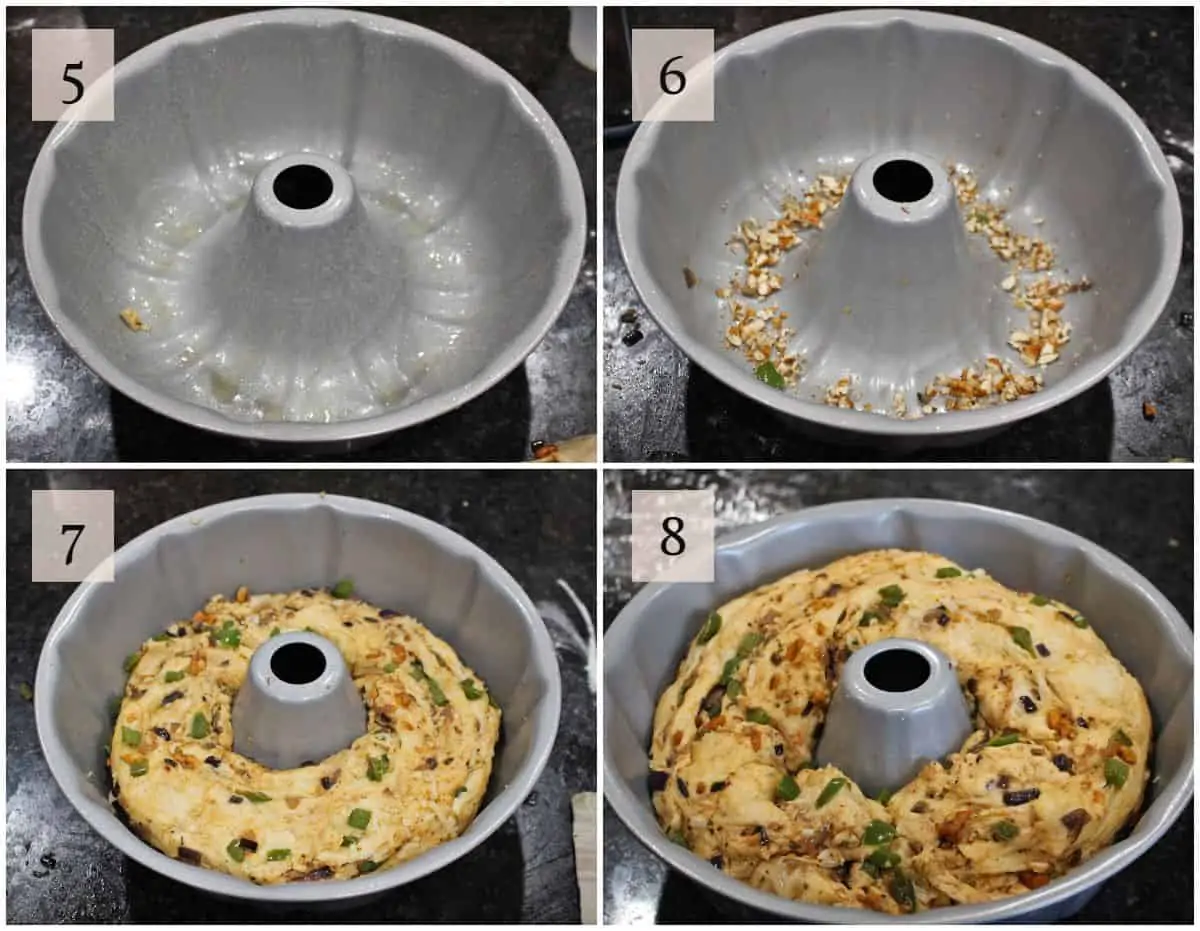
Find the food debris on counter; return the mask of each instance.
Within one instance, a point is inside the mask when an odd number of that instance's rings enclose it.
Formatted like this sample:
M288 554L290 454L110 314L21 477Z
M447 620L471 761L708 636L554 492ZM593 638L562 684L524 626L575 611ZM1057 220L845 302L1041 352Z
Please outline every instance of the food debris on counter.
M597 455L596 435L591 434L578 436L558 443L550 443L538 440L531 443L532 461L544 463L559 462L591 463L596 461Z

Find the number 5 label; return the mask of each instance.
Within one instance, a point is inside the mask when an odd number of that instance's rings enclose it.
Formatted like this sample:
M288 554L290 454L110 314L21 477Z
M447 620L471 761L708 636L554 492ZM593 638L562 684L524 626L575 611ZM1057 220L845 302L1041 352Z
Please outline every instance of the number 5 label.
M634 120L652 119L665 121L710 122L714 121L714 99L712 69L714 50L714 31L710 29L633 29L632 34L632 113ZM665 98L673 101L672 106L651 116L652 107Z
M82 121L114 121L112 70L114 63L114 33L112 29L33 29L32 34L32 120L37 121L57 121L72 105L81 104L72 116Z
M710 489L694 491L633 491L632 496L632 579L636 582L713 582L715 578L715 491Z
M32 582L113 581L114 523L114 492L110 490L57 490L53 491L33 491L32 499Z

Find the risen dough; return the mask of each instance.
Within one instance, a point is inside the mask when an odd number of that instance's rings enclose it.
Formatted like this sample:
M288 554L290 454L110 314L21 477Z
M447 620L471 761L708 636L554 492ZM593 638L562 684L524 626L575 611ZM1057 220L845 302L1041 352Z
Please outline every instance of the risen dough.
M969 571L937 555L888 549L843 558L818 571L803 570L730 601L704 624L656 708L650 760L654 807L666 832L729 874L779 895L813 902L897 912L997 899L1038 887L1104 848L1139 808L1147 777L1152 722L1142 689L1078 613L1053 599L1008 589L979 570ZM881 805L834 767L808 768L842 664L855 649L888 637L913 638L935 645L953 661L976 729L957 754L929 764ZM834 778L847 783L829 796Z
M288 594L240 595L244 601L216 596L193 619L172 625L165 634L147 641L130 661L132 670L113 734L110 759L114 797L139 836L171 856L264 883L355 876L397 864L460 834L475 816L488 783L501 716L480 678L460 662L454 651L414 619L324 591L305 590ZM327 638L342 652L368 709L367 732L348 748L310 766L284 771L270 770L232 751L231 707L255 649L276 632L308 629Z

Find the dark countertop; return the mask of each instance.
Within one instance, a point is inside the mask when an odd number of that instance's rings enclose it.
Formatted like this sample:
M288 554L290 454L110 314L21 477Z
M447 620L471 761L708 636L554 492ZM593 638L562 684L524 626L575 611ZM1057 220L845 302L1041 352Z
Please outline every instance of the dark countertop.
M66 802L49 772L38 743L32 703L19 697L19 683L33 683L43 638L74 586L30 583L30 491L41 488L115 488L117 545L178 513L231 498L278 492L324 491L374 499L419 513L463 534L499 561L539 605L554 603L587 635L557 580L563 579L586 605L595 605L595 478L590 470L455 472L283 472L247 471L135 472L14 470L8 473L7 770L7 918L10 923L213 922L232 924L277 920L275 915L213 898L165 878L116 853ZM552 629L559 654L564 696L560 728L551 758L528 799L496 833L460 861L352 911L289 915L302 921L397 922L579 923L579 908L572 837L571 795L596 789L595 697L588 686L585 659Z
M610 471L605 482L605 577L604 612L606 628L639 587L630 582L630 492L635 489L676 488L715 488L718 534L792 510L836 501L880 497L933 497L968 501L1030 515L1085 536L1142 572L1192 625L1193 585L1193 473L1189 468L1150 472L1120 471L885 471L727 471ZM778 923L778 918L734 903L673 872L643 847L606 805L604 823L604 913L607 923L658 921L664 923ZM1193 922L1193 808L1190 804L1174 825L1142 858L1108 881L1072 921L1099 923Z
M1180 273L1166 310L1144 342L1104 381L1068 402L975 445L918 453L912 459L1035 461L1163 460L1193 456L1193 150L1193 12L1188 8L1034 8L942 9L1012 29L1057 49L1100 76L1128 102L1149 128L1171 163L1183 206L1184 242ZM615 194L624 146L606 147L604 167L604 294L603 309L605 456L608 461L847 461L895 459L868 446L844 446L811 438L760 405L740 395L695 365L662 333L645 310L621 258L615 228ZM770 8L642 8L628 10L631 26L713 27L718 47L776 23L829 10ZM608 124L628 120L629 80L617 9L606 10L605 53L605 119ZM644 338L630 348L620 338L632 328L618 319L627 308L635 308ZM1151 423L1142 417L1143 400L1157 404L1158 415Z
M590 230L583 266L566 308L547 336L525 362L493 388L457 410L351 453L314 452L290 447L258 446L210 435L161 416L108 388L65 344L41 308L28 279L21 236L22 202L32 164L53 124L30 122L31 28L114 27L117 59L173 31L248 8L90 8L12 8L8 10L7 218L8 346L8 459L17 462L294 460L325 459L393 461L515 461L527 458L531 441L554 441L596 431L596 421L595 74L574 60L567 49L568 13L567 8L506 9L464 8L372 10L431 28L476 49L514 75L538 98L558 125L574 155L584 181Z

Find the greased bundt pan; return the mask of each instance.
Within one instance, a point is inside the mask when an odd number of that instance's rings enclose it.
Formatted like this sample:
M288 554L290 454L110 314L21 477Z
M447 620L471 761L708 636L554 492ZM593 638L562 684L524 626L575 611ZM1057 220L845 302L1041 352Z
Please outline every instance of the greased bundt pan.
M1124 101L1092 73L1049 47L998 27L940 13L858 10L811 17L766 29L721 48L715 58L715 123L658 122L674 105L665 97L633 138L622 164L615 208L620 246L634 283L656 321L692 360L732 388L820 432L841 431L841 439L889 438L898 448L967 441L1065 401L1105 377L1144 337L1167 302L1178 268L1182 241L1181 208L1168 165L1150 133Z
M551 753L560 712L561 686L554 648L536 607L504 568L463 537L425 518L383 504L332 495L285 494L233 500L180 515L142 534L116 551L114 583L82 583L62 608L41 649L34 698L38 735L51 772L66 798L95 831L144 868L204 891L275 908L339 903L351 906L405 885L469 854L514 814L537 780ZM497 706L504 730L485 785L480 770L466 779L461 799L481 804L473 818L446 837L446 816L415 802L398 836L442 833L441 841L408 858L399 850L388 864L370 861L371 829L397 829L398 799L440 794L443 808L464 803L441 780L464 761L415 759L417 730L403 730L412 710L450 730L481 715L493 725ZM418 619L444 646L422 634L426 673L445 684L435 689L410 656L393 650L381 670L411 696L383 736L404 745L401 750L371 743L389 687L361 677L363 657L346 622L378 637L405 615ZM322 849L359 864L359 870L321 869L303 881L285 869L312 831L337 837ZM206 676L227 677L228 649L240 649L249 668L235 696L195 706ZM318 611L310 618L266 620L255 597L296 592ZM142 794L123 821L109 799L105 744L118 759L115 777ZM307 821L334 792L375 793L376 804L344 798L338 813ZM304 790L286 793L250 783L252 779L298 779ZM190 639L206 642L193 667L171 651ZM112 701L125 695L126 704L151 702L151 710L125 709L114 732ZM202 852L186 845L190 834L228 834ZM187 717L153 721L167 736L137 722L187 706ZM317 771L305 761L345 760L367 748L367 757ZM172 783L177 791L156 803L142 787ZM458 657L472 670L470 688L451 675ZM358 617L328 615L329 598ZM212 641L191 633L194 625L206 625L206 607ZM187 812L206 811L202 828L188 822ZM241 791L222 791L219 781L233 776ZM238 828L258 828L254 835L236 845ZM231 744L199 751L201 740ZM199 779L187 779L188 763L200 771ZM291 771L265 773L258 763ZM384 803L377 794L386 788L394 802ZM354 598L380 610L358 610ZM346 665L357 667L351 683Z
M248 439L329 443L384 434L442 414L481 393L522 362L545 334L569 296L583 256L586 218L580 174L558 129L534 97L505 71L469 48L424 28L366 12L289 9L243 14L184 29L130 55L115 66L115 122L79 122L71 109L50 134L34 166L24 204L25 249L32 282L50 318L86 363L119 391L157 411L195 426Z
M605 636L605 788L616 814L653 853L697 883L742 903L786 918L822 922L1055 920L1077 911L1107 878L1147 850L1185 809L1192 794L1193 716L1192 634L1176 610L1141 575L1103 549L1074 534L1024 516L951 501L880 498L815 507L742 529L718 541L715 584L651 584L640 590L616 618ZM670 837L656 816L648 753L663 721L655 718L656 704L681 671L679 663L692 646L721 631L710 614L736 597L802 568L817 570L842 557L891 548L937 554L964 574L977 567L1016 592L1037 593L1023 610L1049 612L1059 603L1072 606L1080 615L1062 619L1064 637L1098 637L1142 687L1150 707L1152 738L1145 803L1129 834L1036 889L992 901L938 907L902 916L800 901L770 894L730 876ZM817 765L844 765L856 781L869 786L908 781L914 758L937 759L963 731L961 678L951 670L952 689L945 688L942 650L889 636L851 654L830 700L829 715L816 749ZM903 667L892 666L885 684L870 669L874 660L899 650L925 652L927 680L921 685L907 680ZM795 792L824 805L836 794L821 771L799 769L792 784L780 783L785 803ZM777 724L789 735L807 720L802 712ZM738 681L747 694L760 695L762 683L746 674ZM1005 798L999 812L1015 813L1028 798ZM1000 735L992 752L1007 753L1013 738ZM887 589L878 596L902 603L906 592ZM1142 720L1135 703L1127 710L1131 721ZM941 768L935 764L921 778L935 778ZM757 650L758 642L745 644L746 655ZM728 725L718 718L716 735ZM1131 741L1145 741L1145 728ZM838 788L859 797L849 785ZM1024 638L1013 628L1014 643Z

